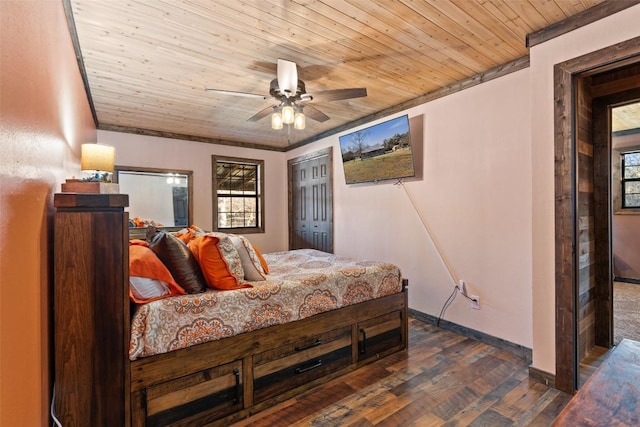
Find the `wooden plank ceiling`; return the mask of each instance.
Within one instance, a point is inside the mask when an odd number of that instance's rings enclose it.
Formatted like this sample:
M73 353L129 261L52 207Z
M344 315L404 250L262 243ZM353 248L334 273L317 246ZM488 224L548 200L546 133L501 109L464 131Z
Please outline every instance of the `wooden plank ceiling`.
M640 128L640 102L635 102L627 105L616 107L612 109L612 131L626 131Z
M600 4L600 0L226 0L65 0L68 14L75 22L75 40L80 50L85 76L99 128L169 136L282 150L381 115L424 95L435 92L528 55L526 36ZM354 99L311 103L331 118L322 124L308 119L305 130L271 130L269 116L256 122L247 122L248 118L275 102L204 92L204 87L268 95L270 81L276 77L276 62L278 58L294 61L308 93L340 88L367 87L368 97Z

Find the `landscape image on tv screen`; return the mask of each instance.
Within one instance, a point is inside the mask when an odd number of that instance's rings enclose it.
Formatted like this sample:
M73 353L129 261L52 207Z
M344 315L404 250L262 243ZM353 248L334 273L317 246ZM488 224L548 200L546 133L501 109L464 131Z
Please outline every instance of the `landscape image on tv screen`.
M410 136L408 115L404 115L388 121L344 135L339 138L346 183L350 184L411 177L415 175Z

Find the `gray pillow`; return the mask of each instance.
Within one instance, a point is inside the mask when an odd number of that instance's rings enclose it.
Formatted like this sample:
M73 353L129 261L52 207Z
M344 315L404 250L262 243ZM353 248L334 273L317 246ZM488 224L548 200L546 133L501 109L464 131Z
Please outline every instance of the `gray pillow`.
M186 292L191 294L204 292L207 288L203 274L199 265L196 259L186 244L176 237L150 225L147 230L146 239L149 247L165 265L170 272L174 279Z

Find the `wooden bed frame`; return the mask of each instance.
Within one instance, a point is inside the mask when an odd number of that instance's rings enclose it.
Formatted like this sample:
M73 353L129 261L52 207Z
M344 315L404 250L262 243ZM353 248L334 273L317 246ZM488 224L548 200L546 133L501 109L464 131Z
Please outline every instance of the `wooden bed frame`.
M286 324L273 326L167 353L128 361L131 307L128 298L128 216L123 208L128 205L127 195L93 195L57 194L53 202L57 208L55 234L55 363L56 393L55 412L63 425L181 426L228 425L380 358L408 348L408 303L406 278L400 293L345 307ZM90 321L79 320L78 311ZM87 289L88 283L96 288Z
M239 420L365 364L406 348L407 338L407 292L405 288L401 293L323 313L305 319L237 335L160 355L143 358L131 362L131 405L133 426L187 425L208 425L214 421L223 424Z

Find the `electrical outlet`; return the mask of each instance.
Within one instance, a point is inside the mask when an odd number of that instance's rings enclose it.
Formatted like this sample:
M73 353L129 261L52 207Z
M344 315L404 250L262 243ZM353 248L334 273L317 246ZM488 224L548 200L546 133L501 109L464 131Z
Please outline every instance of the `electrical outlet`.
M470 296L471 300L471 307L474 309L478 309L479 311L480 307L479 296L473 295Z

